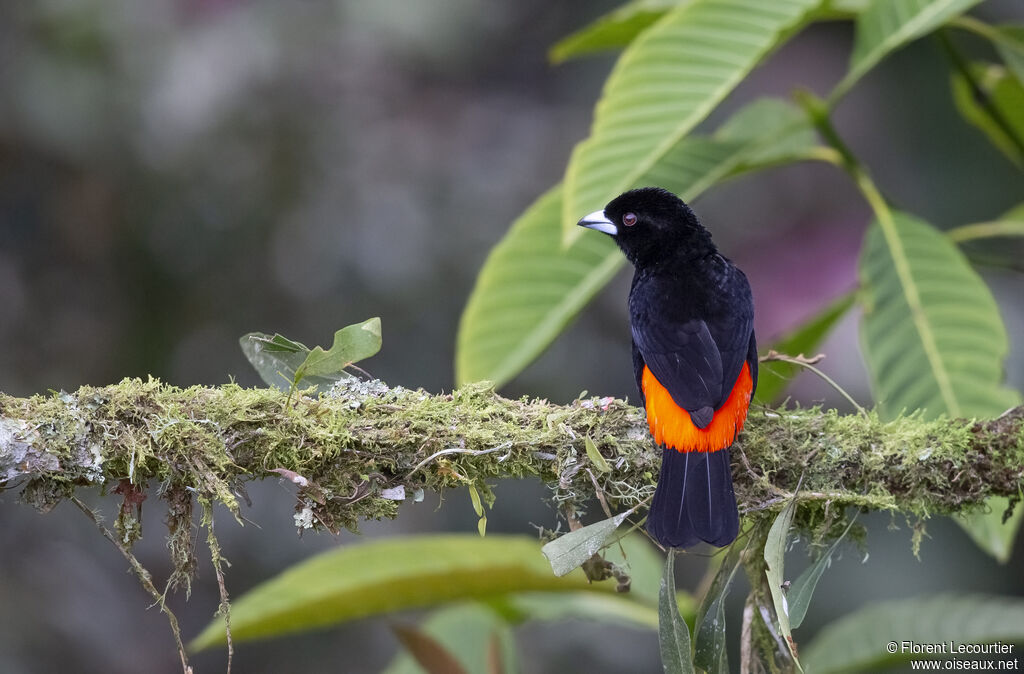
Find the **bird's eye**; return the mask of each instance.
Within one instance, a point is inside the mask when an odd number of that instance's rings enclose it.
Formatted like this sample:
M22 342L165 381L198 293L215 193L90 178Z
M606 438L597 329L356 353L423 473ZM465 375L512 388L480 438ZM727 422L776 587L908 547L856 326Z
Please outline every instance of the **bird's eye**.
M630 212L625 214L622 219L623 224L628 227L635 225L637 221L637 218L636 214Z

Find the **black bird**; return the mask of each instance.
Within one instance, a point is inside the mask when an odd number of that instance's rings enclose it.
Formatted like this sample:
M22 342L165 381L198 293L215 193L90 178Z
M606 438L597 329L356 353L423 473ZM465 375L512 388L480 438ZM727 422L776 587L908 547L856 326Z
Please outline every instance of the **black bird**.
M652 437L663 450L661 472L646 524L650 535L665 546L685 548L703 541L719 547L729 544L738 535L738 513L732 483L729 449L743 426L757 381L758 361L753 325L754 312L752 294L744 273L719 253L710 236L689 207L673 193L654 186L627 191L599 210L579 220L579 225L611 235L635 269L629 299L633 366Z

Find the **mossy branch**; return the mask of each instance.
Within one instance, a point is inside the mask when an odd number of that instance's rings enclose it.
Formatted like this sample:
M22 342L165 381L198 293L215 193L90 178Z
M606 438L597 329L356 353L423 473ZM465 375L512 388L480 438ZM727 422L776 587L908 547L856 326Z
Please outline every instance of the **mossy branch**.
M494 499L486 479L534 476L551 485L556 501L570 501L578 508L595 495L595 483L611 507L627 508L645 500L652 492L661 454L649 440L641 411L618 399L592 398L558 406L543 400L501 398L486 384L469 385L444 396L386 386L379 382L355 382L318 398L303 396L286 408L286 395L273 389L247 389L237 386L177 388L154 380L127 379L115 385L27 398L0 395L0 486L20 487L23 500L45 511L83 486L100 485L125 496L117 526L126 543L138 536L134 510L148 484L159 483L161 495L179 512L192 516L181 501L221 502L238 515L238 498L248 480L284 475L298 485L297 524L354 529L362 519L394 517L403 494L474 485L487 500ZM774 410L753 408L733 456L737 497L744 512L768 510L788 496L803 475L802 500L902 512L921 517L962 511L996 494L1017 499L1024 484L1024 407L992 420L925 420L913 415L886 424L873 415L845 415L819 409ZM594 467L585 450L585 438L590 436L609 465ZM192 564L189 547L181 551L183 568Z

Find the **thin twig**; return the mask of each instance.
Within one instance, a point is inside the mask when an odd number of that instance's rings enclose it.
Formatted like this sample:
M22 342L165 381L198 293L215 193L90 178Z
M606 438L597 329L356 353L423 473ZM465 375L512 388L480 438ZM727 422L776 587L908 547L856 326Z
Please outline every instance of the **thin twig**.
M193 674L193 670L188 661L186 650L183 643L177 618L166 604L164 597L156 588L148 571L131 552L118 539L110 530L103 525L100 516L77 497L73 495L68 498L77 507L95 524L105 538L115 545L131 566L133 571L146 591L154 598L155 602L166 615L177 646L184 674Z
M860 414L866 418L870 418L866 410L854 400L852 396L836 382L813 364L819 362L825 357L822 353L812 358L807 358L802 355L795 357L781 354L772 350L767 354L759 359L763 362L776 361L791 363L807 369L814 373L825 381L846 398Z
M1006 118L1001 110L993 104L991 97L982 87L975 76L965 58L960 52L945 29L940 29L936 34L945 54L956 71L963 77L971 92L972 97L977 104L1012 144L1017 152L1024 154L1024 140L1018 136L1014 127Z
M510 442L506 442L492 448L481 450L470 450L459 448L449 448L436 452L419 463L405 476L404 480L407 480L420 469L436 458L444 455L455 454L460 454L476 456L492 453L512 446Z

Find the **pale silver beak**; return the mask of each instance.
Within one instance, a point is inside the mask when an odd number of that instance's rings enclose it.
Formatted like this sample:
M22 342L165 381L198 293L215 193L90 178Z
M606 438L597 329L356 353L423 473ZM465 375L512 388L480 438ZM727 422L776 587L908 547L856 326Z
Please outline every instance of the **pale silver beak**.
M612 236L618 235L618 229L615 224L606 217L604 211L600 210L592 213L579 220L578 225L579 226L596 230Z

